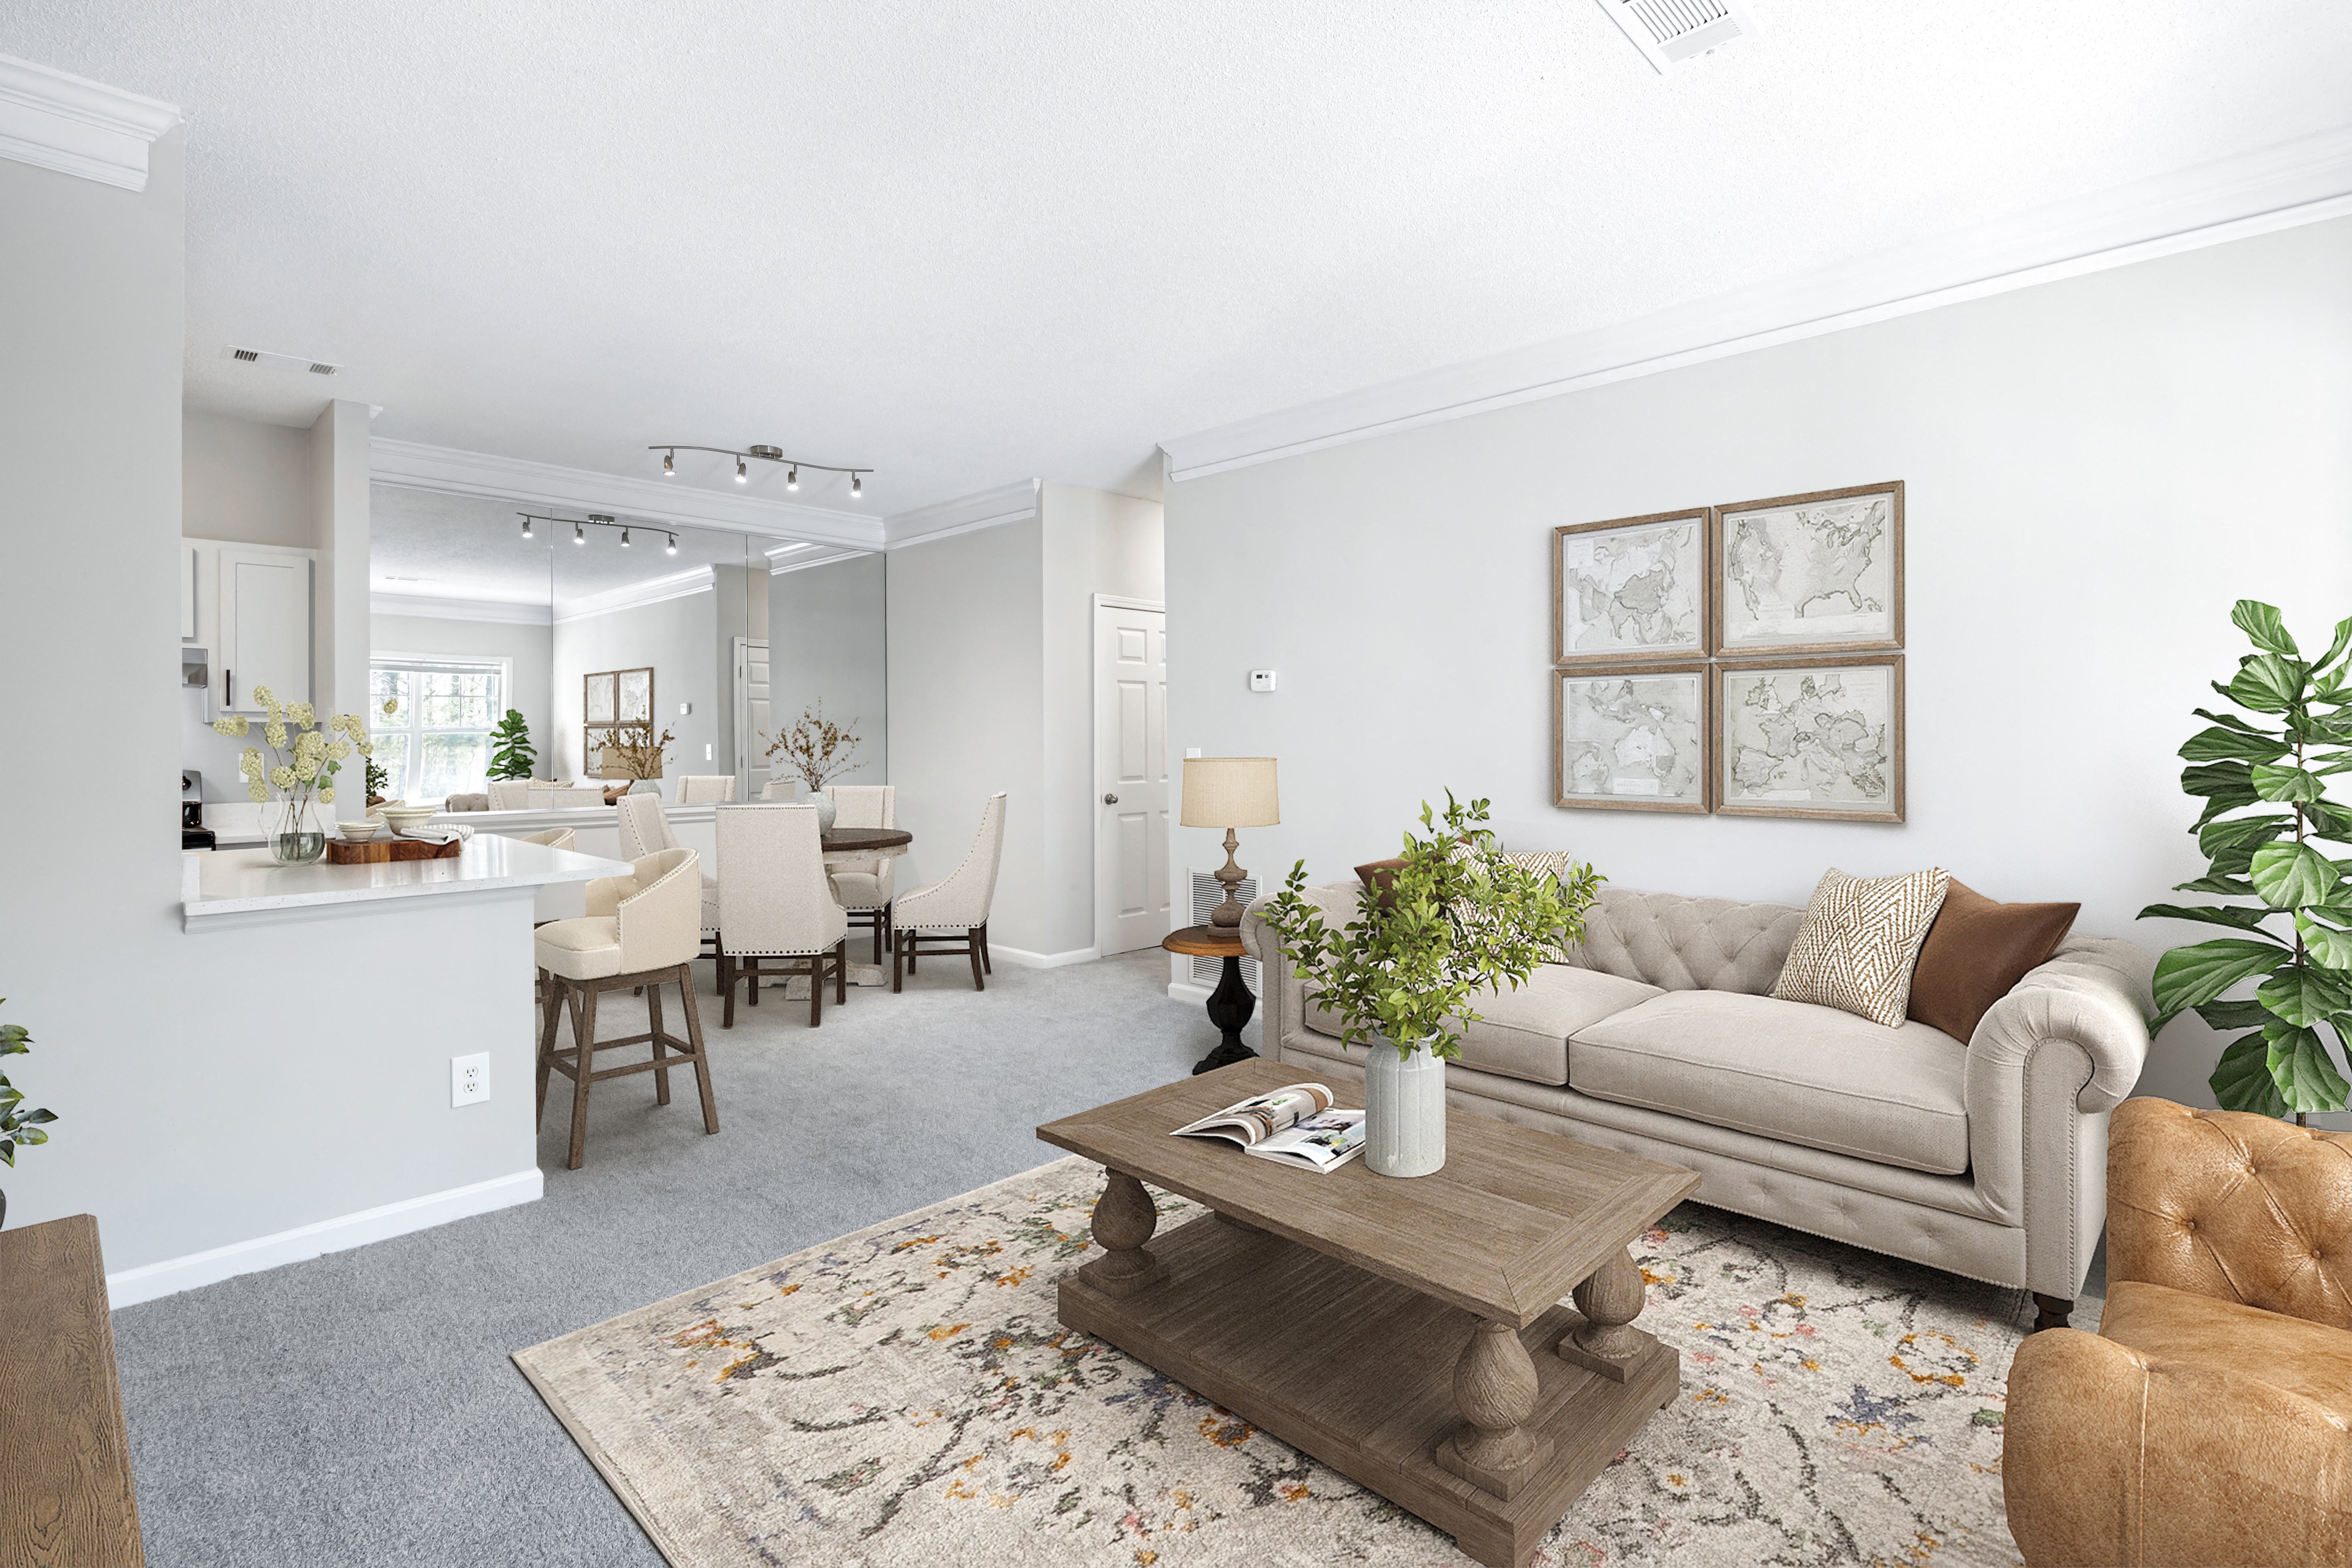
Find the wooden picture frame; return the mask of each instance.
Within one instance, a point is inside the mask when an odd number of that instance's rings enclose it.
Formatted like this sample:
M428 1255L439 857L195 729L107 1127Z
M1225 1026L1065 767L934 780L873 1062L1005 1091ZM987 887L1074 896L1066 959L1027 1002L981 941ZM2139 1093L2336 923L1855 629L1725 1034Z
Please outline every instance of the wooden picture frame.
M1710 650L1719 658L1780 658L1792 655L1897 650L1904 646L1904 482L1899 480L1745 501L1715 507L1710 567ZM1840 540L1841 530L1874 528L1876 542ZM1812 542L1801 563L1789 564L1792 543ZM1819 546L1825 536L1833 548L1825 553ZM1833 608L1841 598L1848 606L1842 615ZM1815 605L1829 606L1822 615L1810 614Z
M1705 658L1712 649L1715 561L1713 510L1701 507L1553 528L1551 541L1553 666ZM1628 605L1620 596L1625 584L1608 584L1587 553L1577 574L1581 585L1572 603L1570 593L1570 555L1589 552L1605 542L1595 536L1622 532L1630 536L1622 544L1639 551L1644 535L1667 535L1680 526L1692 530L1687 541L1673 545L1673 575L1662 590L1653 589L1642 604ZM1584 633L1598 623L1593 595L1605 590L1606 601L1620 613L1612 622L1631 621L1650 637L1625 637L1616 625L1597 638ZM1662 620L1685 616L1689 620L1689 637L1657 637ZM1633 583L1648 582L1658 568L1641 570L1642 559L1635 557ZM1687 584L1687 610L1677 615L1671 606Z
M592 725L609 725L616 721L617 672L607 671L583 675L583 722Z
M1900 824L1906 819L1904 655L1881 653L1776 659L1727 659L1712 665L1711 733L1713 811L1718 815ZM1831 702L1861 701L1862 723L1868 728L1872 700L1885 704L1878 754L1883 786L1874 794L1846 803L1835 803L1838 780L1852 784L1857 768L1866 766L1866 752L1841 752L1833 739L1824 747L1822 721L1828 720L1832 736L1843 727L1839 715L1851 710L1804 710L1808 700L1781 682L1823 673L1850 671L1866 669L1886 672L1874 691L1838 694ZM1786 720L1771 726L1750 717L1756 676L1775 677L1775 700ZM1765 766L1758 769L1750 752L1759 756Z
M1555 805L1564 808L1612 809L1702 815L1713 810L1716 771L1713 755L1716 730L1712 717L1715 681L1704 658L1561 668L1553 670L1553 757ZM1570 734L1578 714L1570 706L1584 694L1570 689L1617 681L1680 682L1688 680L1691 712L1685 715L1651 713L1639 720L1601 714L1599 731ZM1668 745L1678 742L1693 749L1689 793L1642 792L1638 773L1616 771L1602 789L1600 780L1570 775L1594 772L1584 762L1598 757L1600 746L1609 746L1612 757L1600 763L1601 773L1621 766L1625 743L1641 744L1643 730L1662 731ZM1630 689L1613 701L1634 701L1664 695L1654 686L1647 691ZM1570 761L1571 742L1584 748L1579 763Z

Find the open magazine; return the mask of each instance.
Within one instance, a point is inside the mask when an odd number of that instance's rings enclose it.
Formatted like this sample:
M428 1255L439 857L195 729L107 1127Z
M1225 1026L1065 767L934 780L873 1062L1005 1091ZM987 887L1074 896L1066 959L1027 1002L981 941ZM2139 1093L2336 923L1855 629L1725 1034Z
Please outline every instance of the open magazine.
M1333 1091L1320 1083L1294 1084L1240 1102L1176 1130L1171 1135L1223 1139L1240 1145L1247 1153L1319 1172L1333 1170L1360 1153L1364 1139L1364 1110L1333 1109Z

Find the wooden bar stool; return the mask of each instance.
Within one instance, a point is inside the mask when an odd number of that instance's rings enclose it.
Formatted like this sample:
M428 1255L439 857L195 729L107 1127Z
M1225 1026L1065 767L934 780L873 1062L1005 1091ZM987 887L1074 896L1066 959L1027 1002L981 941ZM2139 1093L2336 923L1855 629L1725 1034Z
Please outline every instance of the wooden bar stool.
M569 1169L583 1163L590 1089L594 1081L641 1072L655 1073L656 1104L670 1103L669 1069L690 1066L696 1076L706 1133L717 1133L719 1127L690 968L698 942L701 880L697 852L677 847L637 858L633 877L597 879L587 884L587 917L551 922L535 931L535 959L549 985L537 1063L537 1113L542 1121L551 1075L559 1071L574 1082ZM608 990L642 987L647 1003L648 1032L609 1040L596 1038L598 997ZM688 1030L686 1040L668 1034L664 1027L661 986L678 984ZM594 1065L594 1052L650 1044L650 1059L599 1070ZM573 1046L561 1050L556 1044L558 1017L569 1009Z

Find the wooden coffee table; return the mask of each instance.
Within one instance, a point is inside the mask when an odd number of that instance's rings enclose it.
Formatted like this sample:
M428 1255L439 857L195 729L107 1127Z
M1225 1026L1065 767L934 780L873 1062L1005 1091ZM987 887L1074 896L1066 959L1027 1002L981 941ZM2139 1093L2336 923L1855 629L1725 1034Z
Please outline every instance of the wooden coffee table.
M1381 1178L1358 1161L1323 1174L1252 1158L1223 1141L1171 1138L1170 1130L1248 1096L1315 1077L1305 1066L1251 1059L1039 1127L1039 1139L1104 1164L1108 1181L1091 1224L1104 1254L1066 1275L1058 1289L1059 1321L1103 1339L1453 1535L1465 1553L1495 1568L1519 1568L1582 1491L1678 1387L1679 1355L1632 1324L1643 1306L1643 1281L1627 1247L1699 1184L1697 1173L1457 1110L1449 1112L1447 1165L1426 1178ZM1157 1214L1142 1180L1191 1198L1214 1211L1154 1239Z

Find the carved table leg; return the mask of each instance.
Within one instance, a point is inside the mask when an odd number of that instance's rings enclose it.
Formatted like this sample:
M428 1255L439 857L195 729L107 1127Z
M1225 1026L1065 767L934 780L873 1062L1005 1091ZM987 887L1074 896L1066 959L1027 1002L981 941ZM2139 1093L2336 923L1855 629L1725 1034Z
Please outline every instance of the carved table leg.
M1631 1326L1645 1304L1645 1286L1640 1270L1628 1252L1618 1252L1573 1291L1574 1304L1588 1321L1559 1342L1556 1352L1564 1359L1621 1384L1655 1342L1653 1336Z
M1158 1281L1164 1274L1164 1265L1144 1247L1157 1226L1156 1207L1139 1181L1125 1172L1106 1168L1106 1187L1093 1211L1091 1227L1094 1239L1105 1248L1105 1256L1083 1266L1077 1272L1088 1284L1108 1295L1122 1298Z
M1552 1439L1523 1425L1533 1412L1539 1386L1536 1368L1512 1324L1482 1319L1475 1326L1455 1368L1455 1397L1465 1424L1440 1440L1434 1458L1441 1467L1507 1501L1551 1454Z

